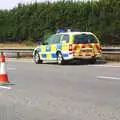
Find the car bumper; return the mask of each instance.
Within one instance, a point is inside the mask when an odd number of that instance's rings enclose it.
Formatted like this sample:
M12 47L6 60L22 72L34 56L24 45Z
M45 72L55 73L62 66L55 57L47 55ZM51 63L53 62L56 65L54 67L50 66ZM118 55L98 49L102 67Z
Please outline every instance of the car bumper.
M98 59L102 57L101 55L96 55L98 56L73 56L73 59L90 59L94 58Z
M67 57L66 60L79 59L98 59L102 58L102 54L97 54L93 56L79 56L69 55L68 59Z

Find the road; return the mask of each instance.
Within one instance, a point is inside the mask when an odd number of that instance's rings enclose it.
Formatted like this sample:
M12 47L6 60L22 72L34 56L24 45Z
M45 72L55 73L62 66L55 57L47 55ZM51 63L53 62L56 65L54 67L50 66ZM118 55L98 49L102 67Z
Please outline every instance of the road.
M0 88L0 120L119 120L120 118L120 64L118 63L113 64L113 63L108 64L84 65L69 65L61 66L54 64L47 64L37 65L30 61L24 60L8 60L7 65L7 70L10 82L17 84L13 86L11 90Z

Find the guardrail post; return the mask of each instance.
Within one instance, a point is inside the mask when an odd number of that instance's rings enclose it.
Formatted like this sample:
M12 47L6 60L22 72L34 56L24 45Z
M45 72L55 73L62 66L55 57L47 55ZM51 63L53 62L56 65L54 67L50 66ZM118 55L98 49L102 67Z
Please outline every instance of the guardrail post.
M17 58L20 58L20 52L17 52Z
M1 56L4 54L2 50L1 52Z

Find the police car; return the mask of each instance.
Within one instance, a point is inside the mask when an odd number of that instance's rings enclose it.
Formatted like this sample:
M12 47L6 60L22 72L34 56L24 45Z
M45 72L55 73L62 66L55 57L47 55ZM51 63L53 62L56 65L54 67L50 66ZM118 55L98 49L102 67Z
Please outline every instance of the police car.
M33 58L36 64L40 64L44 62L43 61L53 61L58 63L59 64L65 64L65 62L76 59L82 60L81 59L85 60L86 59L90 60L93 64L94 63L97 61L95 60L101 57L101 55L102 51L100 43L98 39L93 33L89 32L78 32L68 31L66 32L59 32L50 36L45 42L35 48L33 54Z

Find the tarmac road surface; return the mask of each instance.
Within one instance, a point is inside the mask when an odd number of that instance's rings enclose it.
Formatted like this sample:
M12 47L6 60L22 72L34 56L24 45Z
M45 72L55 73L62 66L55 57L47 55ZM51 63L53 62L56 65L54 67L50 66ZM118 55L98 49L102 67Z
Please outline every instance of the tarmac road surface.
M0 120L120 120L120 64L118 63L112 64L114 63L105 64L87 65L69 65L61 66L54 64L47 64L37 65L30 61L24 60L9 60L7 66L7 70L10 82L17 85L11 86L12 88L10 91L9 87L4 88L0 87Z

